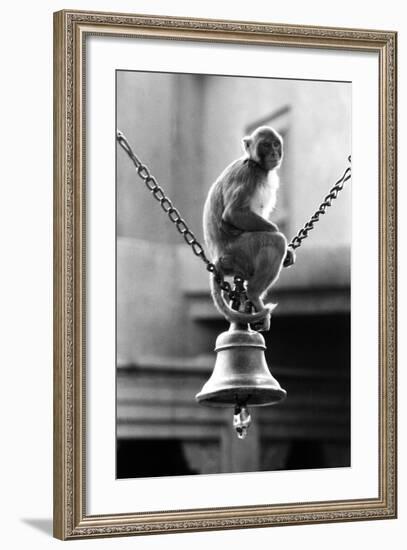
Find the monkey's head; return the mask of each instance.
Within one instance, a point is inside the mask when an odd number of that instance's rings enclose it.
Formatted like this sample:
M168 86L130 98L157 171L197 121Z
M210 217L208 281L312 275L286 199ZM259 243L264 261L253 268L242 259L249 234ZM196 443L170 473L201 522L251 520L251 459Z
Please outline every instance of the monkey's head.
M283 141L281 136L273 129L271 127L261 126L255 130L251 135L243 138L243 143L244 149L250 158L266 170L272 170L280 165L283 155Z

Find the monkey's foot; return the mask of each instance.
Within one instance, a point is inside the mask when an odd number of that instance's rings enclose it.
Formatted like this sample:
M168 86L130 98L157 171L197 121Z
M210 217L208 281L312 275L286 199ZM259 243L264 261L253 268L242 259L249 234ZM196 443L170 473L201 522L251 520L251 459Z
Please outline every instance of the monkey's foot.
M255 323L250 324L251 328L256 331L260 332L265 331L263 332L269 331L270 327L270 313L267 313L265 317L259 321Z

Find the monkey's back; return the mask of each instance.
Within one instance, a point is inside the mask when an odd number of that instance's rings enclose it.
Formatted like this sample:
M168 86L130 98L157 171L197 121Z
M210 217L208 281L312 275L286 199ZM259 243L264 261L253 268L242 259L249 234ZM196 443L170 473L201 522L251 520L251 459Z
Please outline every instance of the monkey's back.
M238 159L230 164L220 175L210 189L204 206L203 221L204 237L211 261L216 261L226 250L229 244L241 235L242 231L226 223L222 218L225 210L225 202L224 198L227 193L237 185L243 184L249 186L251 185L250 178L250 170L247 164L247 158L243 157Z
M212 185L205 202L203 213L203 229L205 242L211 261L216 261L222 251L219 246L222 240L222 232L221 228L222 222L222 217L224 209L224 205L222 187L222 180L220 176Z

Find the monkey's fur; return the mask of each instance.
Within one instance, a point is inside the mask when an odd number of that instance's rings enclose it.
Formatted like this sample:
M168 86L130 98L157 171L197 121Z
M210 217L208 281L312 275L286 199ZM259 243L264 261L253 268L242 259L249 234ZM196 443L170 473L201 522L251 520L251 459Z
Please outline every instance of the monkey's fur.
M276 203L276 194L279 183L277 171L283 156L283 139L273 128L263 126L258 128L249 136L243 139L245 155L230 164L221 174L212 186L205 203L203 220L205 241L212 261L220 272L224 275L240 276L247 281L247 296L257 313L245 313L232 309L223 298L222 292L214 277L211 277L211 289L214 303L230 322L256 324L257 330L269 330L270 314L275 304L264 304L263 298L267 290L277 279L283 265L291 265L294 261L294 254L287 246L287 239L268 218Z

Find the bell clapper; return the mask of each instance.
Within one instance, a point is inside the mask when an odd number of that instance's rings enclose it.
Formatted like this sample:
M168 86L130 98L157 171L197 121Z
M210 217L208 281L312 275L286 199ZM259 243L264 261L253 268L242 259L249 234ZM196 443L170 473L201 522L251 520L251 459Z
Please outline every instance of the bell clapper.
M251 423L251 416L247 407L245 406L236 405L235 407L233 421L233 427L235 428L237 435L239 439L245 439L249 428Z

